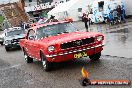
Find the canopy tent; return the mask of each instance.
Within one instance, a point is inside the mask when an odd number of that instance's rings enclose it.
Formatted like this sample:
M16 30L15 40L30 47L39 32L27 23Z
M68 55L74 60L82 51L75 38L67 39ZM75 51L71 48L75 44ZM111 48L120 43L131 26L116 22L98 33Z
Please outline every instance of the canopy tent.
M82 9L82 12L84 9L84 12L87 8L88 10L88 1L90 0L70 0L70 1L60 4L49 12L48 11L48 16L49 18L52 14L53 15L58 19L63 19L67 17L69 17L73 18L74 21L80 20L79 19L78 15L79 11L77 10Z
M52 14L60 12L66 11L72 7L70 6L72 6L79 0L70 0L70 1L63 3L60 4L48 13L48 14Z

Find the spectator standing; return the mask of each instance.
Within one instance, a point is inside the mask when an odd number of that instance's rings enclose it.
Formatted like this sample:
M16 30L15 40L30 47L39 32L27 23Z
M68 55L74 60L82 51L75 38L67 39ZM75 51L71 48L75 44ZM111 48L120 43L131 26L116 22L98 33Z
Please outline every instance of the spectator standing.
M26 28L25 22L21 21L20 24L20 26L23 31L24 33L25 31L25 26Z
M21 28L23 28L23 22L21 21L19 25L20 25Z
M26 29L30 28L30 24L28 23L26 23L25 28Z
M88 16L84 13L83 12L82 21L84 22L87 33L88 31Z
M116 9L118 13L117 16L118 14L118 19L121 23L121 7L122 6L118 5L117 9Z
M110 25L114 24L113 23L113 19L112 10L109 14L109 17L108 17Z
M118 21L118 13L116 9L114 9L113 12L113 22L115 25Z
M121 11L121 19L124 21L122 22L126 22L125 17L125 11L124 6L122 6Z
M88 15L88 19L89 27L91 26L92 22L91 17L92 19L92 14L94 13L90 12Z

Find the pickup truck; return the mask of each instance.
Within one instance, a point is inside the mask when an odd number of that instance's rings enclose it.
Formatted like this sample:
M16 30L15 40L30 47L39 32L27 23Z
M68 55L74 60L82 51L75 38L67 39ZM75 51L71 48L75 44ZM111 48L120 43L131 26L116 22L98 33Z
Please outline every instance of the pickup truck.
M76 29L74 25L68 21L60 21L58 22L54 22L38 25L33 27L29 29L26 35L25 39L21 39L20 42L21 49L23 50L24 54L25 61L28 63L32 63L33 61L33 59L37 59L37 60L42 62L43 67L45 71L48 71L52 69L52 62L62 62L80 58L90 56L88 57L92 60L97 60L99 59L101 55L101 51L103 50L103 43L104 37L101 33L89 32L80 32Z

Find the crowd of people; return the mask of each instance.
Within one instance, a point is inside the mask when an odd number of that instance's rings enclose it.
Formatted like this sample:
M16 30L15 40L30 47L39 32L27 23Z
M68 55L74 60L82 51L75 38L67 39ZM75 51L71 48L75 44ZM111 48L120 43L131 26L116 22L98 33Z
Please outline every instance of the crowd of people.
M126 22L125 17L125 9L119 5L118 4L117 8L111 11L110 12L106 19L106 22L110 24L111 25L117 24L122 22Z
M118 5L116 9L115 7L115 9L111 10L109 14L107 14L107 17L104 17L104 21L109 24L112 25L124 22L125 23L126 22L125 15L125 10L123 6ZM83 12L82 18L82 22L84 22L86 30L88 31L86 32L90 31L88 29L92 23L91 20L91 19L88 14L84 13Z

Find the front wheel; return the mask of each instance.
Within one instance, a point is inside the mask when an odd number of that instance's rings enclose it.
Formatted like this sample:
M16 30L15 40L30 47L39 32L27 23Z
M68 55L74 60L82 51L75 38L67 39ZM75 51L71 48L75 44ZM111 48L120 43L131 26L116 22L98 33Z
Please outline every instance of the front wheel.
M28 63L32 63L33 62L33 58L30 58L27 53L24 52L24 57L26 62Z
M90 58L90 59L94 61L99 60L100 56L101 56L101 52L94 54L88 57Z
M3 45L4 45L2 41L0 44Z
M9 47L5 47L5 50L8 51L11 49Z
M47 61L46 57L42 54L41 56L42 60L43 69L46 71L50 71L51 69L51 63Z

